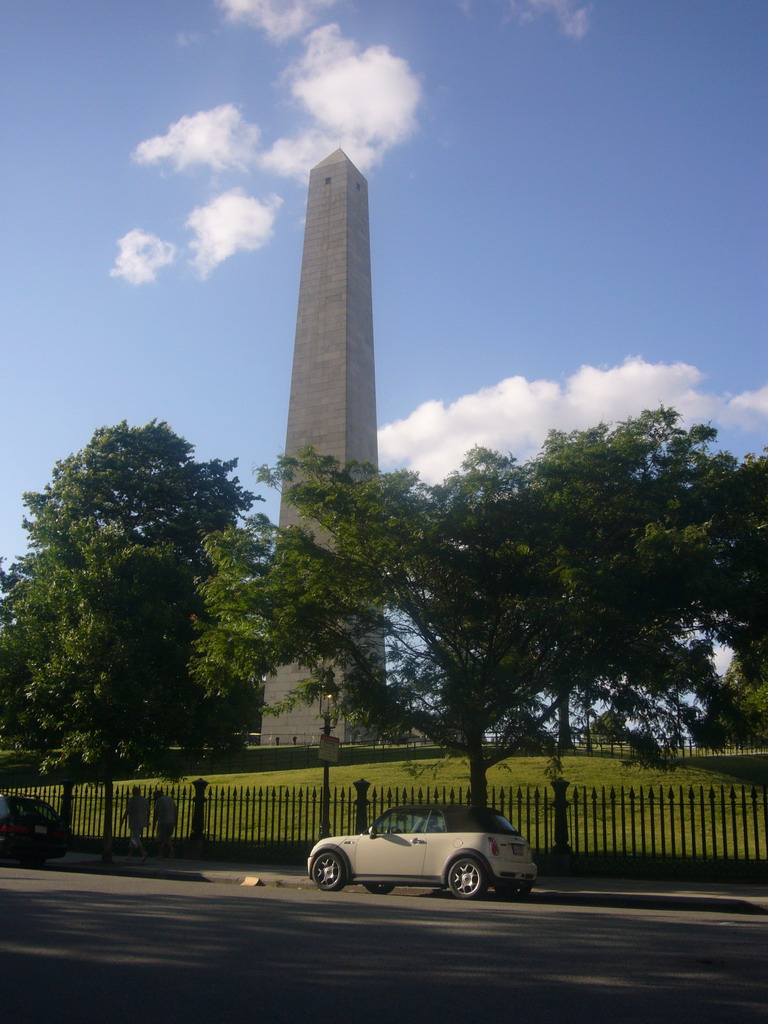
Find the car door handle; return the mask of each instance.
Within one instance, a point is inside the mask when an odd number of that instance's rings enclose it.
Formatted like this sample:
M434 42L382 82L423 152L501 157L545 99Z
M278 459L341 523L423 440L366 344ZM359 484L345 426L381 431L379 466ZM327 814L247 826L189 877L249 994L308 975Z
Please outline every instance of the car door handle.
M411 840L412 845L426 844L426 840L417 837Z

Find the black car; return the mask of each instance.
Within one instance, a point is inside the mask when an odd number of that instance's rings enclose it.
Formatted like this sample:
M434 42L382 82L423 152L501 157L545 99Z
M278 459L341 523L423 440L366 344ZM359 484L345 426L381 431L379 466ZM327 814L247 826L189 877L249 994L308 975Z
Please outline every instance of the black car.
M49 804L35 797L8 795L0 795L0 856L31 864L41 864L47 859L65 856L68 846L68 834L64 820Z

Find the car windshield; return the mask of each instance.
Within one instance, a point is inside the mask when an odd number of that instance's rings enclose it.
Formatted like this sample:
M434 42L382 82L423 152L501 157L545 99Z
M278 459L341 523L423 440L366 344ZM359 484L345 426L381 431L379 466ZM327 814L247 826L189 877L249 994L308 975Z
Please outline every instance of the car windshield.
M378 818L372 827L372 831L378 834L409 834L423 832L425 821L429 813L429 809L411 808L393 808Z

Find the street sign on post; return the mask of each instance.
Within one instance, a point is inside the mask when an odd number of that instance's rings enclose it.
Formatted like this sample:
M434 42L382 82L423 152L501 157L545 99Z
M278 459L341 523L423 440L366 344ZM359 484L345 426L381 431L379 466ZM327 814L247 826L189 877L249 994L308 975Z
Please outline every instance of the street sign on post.
M339 763L340 747L340 741L338 737L322 735L319 738L319 743L318 756L320 760L335 763Z

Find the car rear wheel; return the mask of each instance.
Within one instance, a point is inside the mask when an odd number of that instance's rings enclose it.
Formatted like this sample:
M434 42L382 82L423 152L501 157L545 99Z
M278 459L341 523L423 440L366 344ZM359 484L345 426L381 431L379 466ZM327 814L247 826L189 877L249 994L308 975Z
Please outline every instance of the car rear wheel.
M389 883L362 883L364 888L371 894L385 895L390 893L394 890L395 886Z
M324 891L339 891L346 885L346 871L344 863L340 855L332 851L328 851L319 854L312 863L311 876L318 888Z
M463 857L454 862L451 866L448 873L448 887L455 898L468 900L481 898L487 890L488 882L485 871L476 859L469 857Z

